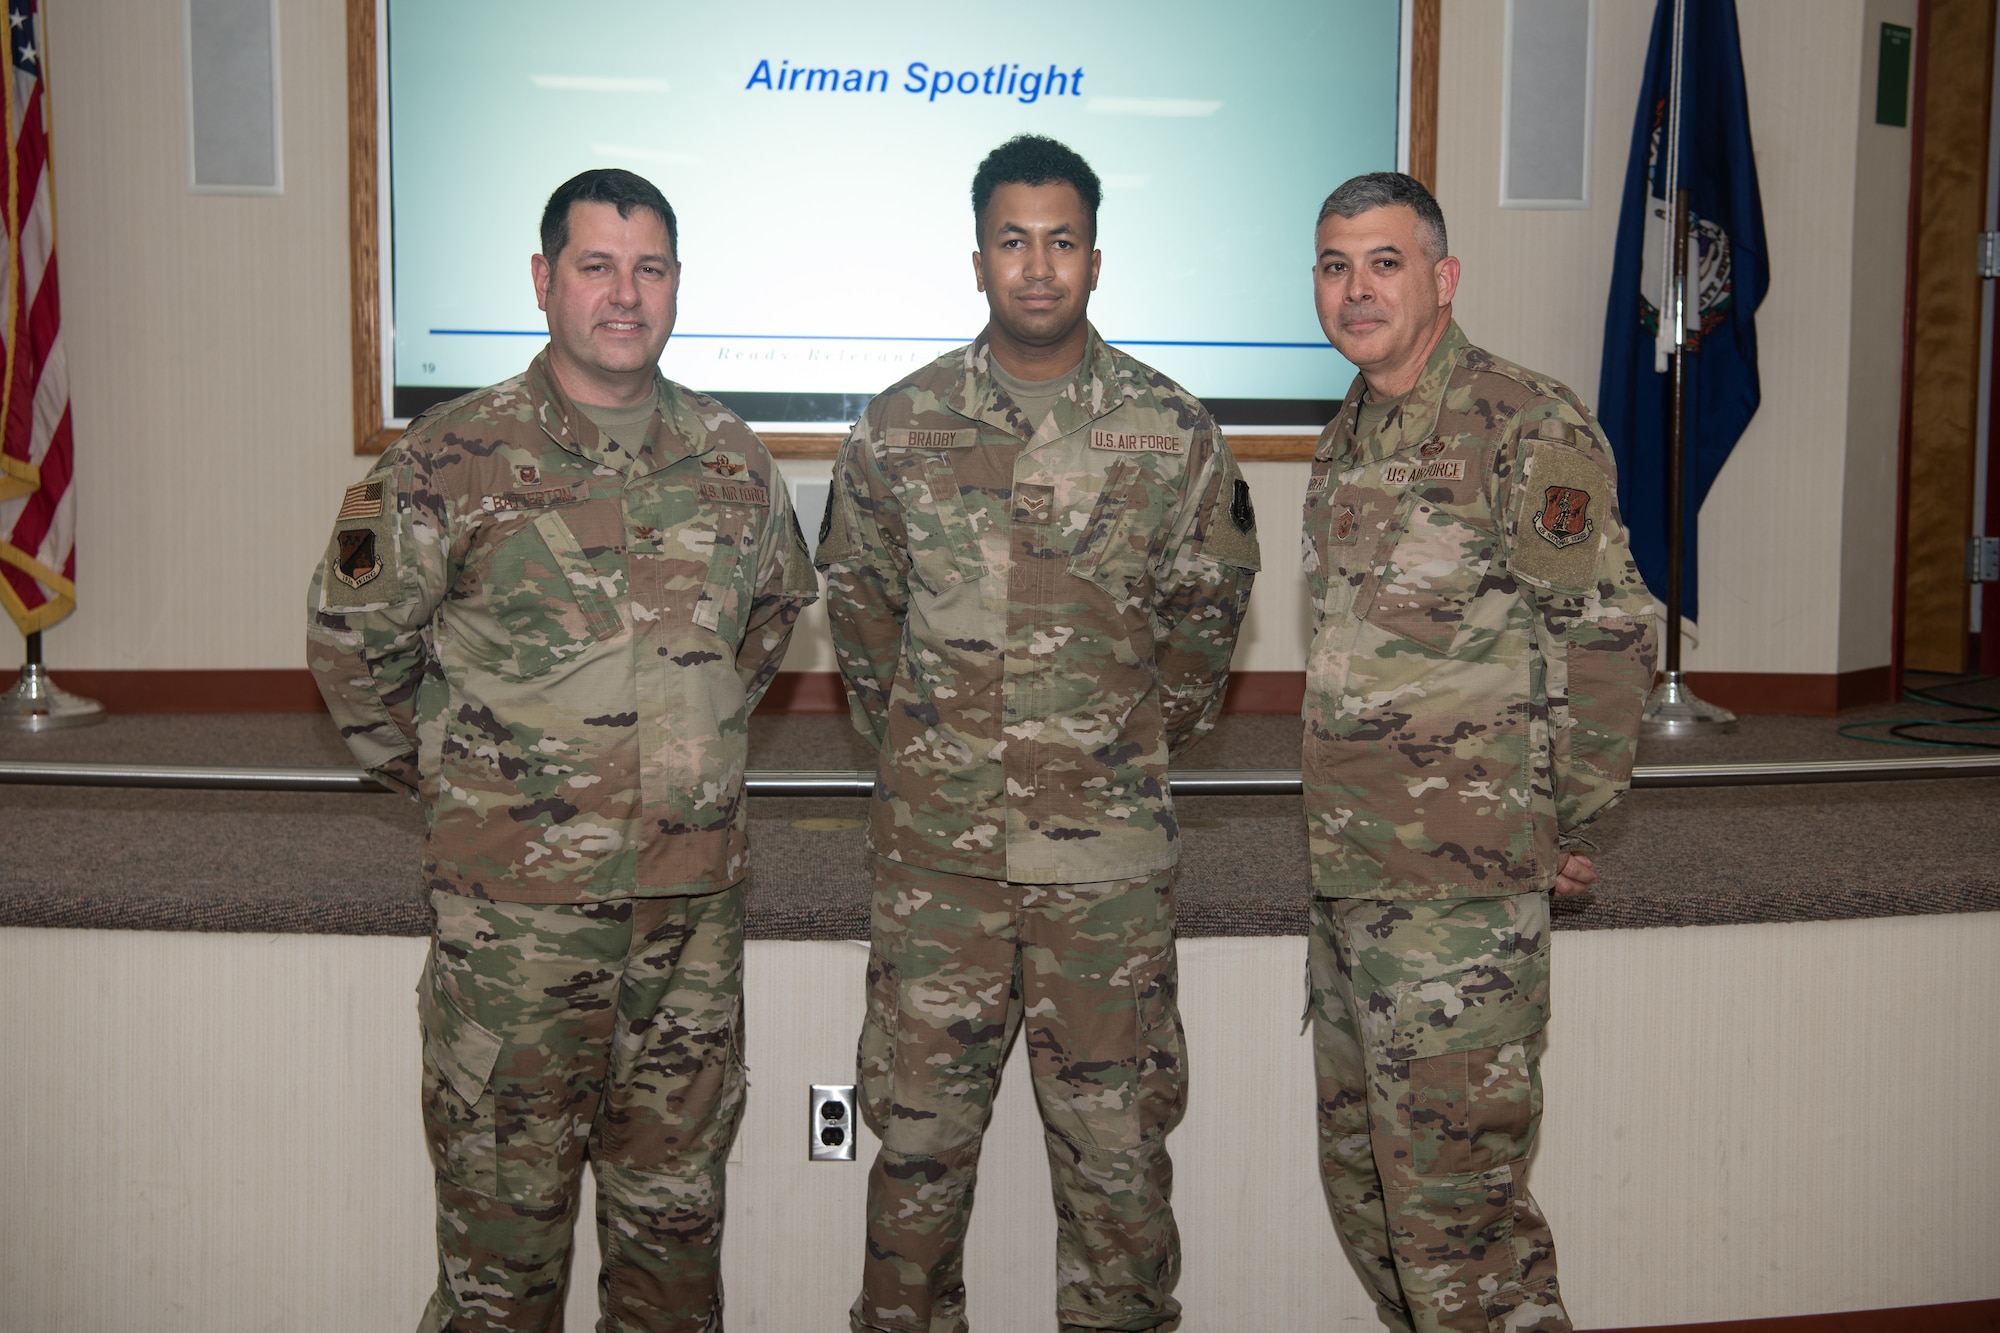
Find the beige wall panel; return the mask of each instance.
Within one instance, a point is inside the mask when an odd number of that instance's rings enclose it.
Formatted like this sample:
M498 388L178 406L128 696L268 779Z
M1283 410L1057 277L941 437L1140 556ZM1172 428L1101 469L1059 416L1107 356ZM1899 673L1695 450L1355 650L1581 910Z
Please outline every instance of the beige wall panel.
M1700 641L1684 657L1688 670L1828 673L1887 662L1888 603L1879 586L1880 521L1871 514L1846 570L1839 525L1848 470L1850 341L1855 335L1847 283L1814 276L1850 272L1857 207L1878 223L1879 199L1849 205L1850 194L1882 192L1881 179L1857 180L1856 128L1862 97L1862 54L1880 19L1856 0L1791 0L1738 6L1774 283L1757 317L1763 402L1704 507L1699 539L1704 582ZM1470 335L1498 353L1556 376L1594 403L1621 193L1652 6L1608 0L1598 6L1590 208L1575 210L1512 210L1498 207L1504 5L1458 1L1444 11L1439 196L1465 269L1457 310ZM1896 358L1900 329L1874 326L1854 354ZM1878 144L1862 164L1872 172L1894 172L1893 151ZM1900 311L1900 260L1893 256L1894 275L1882 275ZM1869 452L1857 480L1874 479L1882 460ZM1873 418L1860 427L1871 451L1881 447Z
M1908 196L1912 130L1874 123L1880 24L1887 22L1915 29L1918 7L1914 0L1868 0L1862 25L1861 95L1854 110L1857 125L1847 403L1846 466L1842 492L1838 669L1844 672L1886 665L1892 651L1895 560L1897 457L1901 404L1902 334L1908 227Z
M186 194L178 8L123 0L71 0L49 12L60 233L78 451L80 610L47 634L52 665L82 669L298 667L300 596L338 493L366 464L348 454L343 7L337 0L306 0L286 6L282 51L287 194L270 200ZM1880 474L1875 422L1850 421L1850 365L1880 365L1881 348L1845 348L1860 319L1839 283L1808 280L1859 266L1848 242L1880 202L1880 182L1856 177L1855 131L1876 10L1859 0L1775 0L1740 7L1776 282L1759 321L1766 404L1733 460L1702 529L1709 609L1691 669L1794 671L1854 669L1881 655L1880 525L1859 489ZM1472 336L1593 396L1618 197L1650 6L1619 0L1599 5L1592 209L1572 211L1501 210L1496 206L1502 4L1455 0L1444 9L1439 188L1468 271L1459 310ZM1257 480L1268 560L1240 665L1253 670L1296 670L1305 645L1295 590L1295 560L1279 552L1296 528L1296 496ZM814 627L794 669L828 669L822 639ZM1866 528L1851 547L1833 516ZM1863 146L1864 170L1888 169Z
M1700 637L1683 656L1687 670L1831 673L1839 668L1841 533L1832 519L1841 512L1846 458L1850 307L1846 282L1852 248L1854 172L1864 19L1858 0L1827 3L1738 6L1772 280L1757 320L1763 401L1703 506L1699 536L1704 583Z
M48 660L57 670L301 666L303 592L342 488L366 467L349 453L344 10L338 0L286 4L281 28L285 195L274 197L197 196L187 193L181 6L119 0L73 0L47 8L64 329L70 364L79 497L79 610L46 634Z
M2000 1070L1966 1054L1966 1035L2000 1031L2000 914L1561 935L1543 1150L1533 1182L1560 1235L1564 1284L1582 1327L1623 1327L1998 1298L2000 1155L1989 1130ZM48 1333L390 1329L411 1326L431 1279L429 1183L415 1107L418 1054L411 990L425 949L421 940L0 929L0 1068L0 1194L21 1219L0 1256L10 1321ZM1253 1328L1269 1333L1376 1327L1327 1223L1314 1176L1309 1045L1300 1035L1302 939L1185 941L1182 990L1195 1090L1186 1122L1174 1137L1190 1329ZM809 1164L802 1120L806 1084L849 1077L866 959L861 944L756 942L747 954L753 1094L731 1176L727 1271L732 1329L778 1333L835 1326L855 1287L865 1164ZM987 1147L968 1273L975 1325L991 1333L1046 1327L1052 1294L1052 1227L1040 1135L1017 1050Z

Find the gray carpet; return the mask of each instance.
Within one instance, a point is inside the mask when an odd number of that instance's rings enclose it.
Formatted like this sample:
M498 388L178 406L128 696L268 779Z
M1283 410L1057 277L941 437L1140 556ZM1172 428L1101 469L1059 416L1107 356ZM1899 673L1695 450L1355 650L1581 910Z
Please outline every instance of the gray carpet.
M424 935L430 922L416 882L422 822L413 804L389 795L303 795L0 787L0 925L63 927ZM1604 886L1588 898L1558 905L1557 926L1570 929L1650 927L2000 910L2000 779L1636 792L1595 831ZM1180 803L1186 839L1178 894L1183 935L1301 934L1305 929L1306 846L1297 802L1289 798L1189 798ZM750 932L754 938L858 938L867 935L868 868L856 799L761 800L753 806ZM350 761L328 720L320 715L125 716L82 731L37 736L0 732L0 759L346 767ZM1956 715L1908 703L1827 719L1748 717L1735 737L1656 744L1641 752L1642 764L1940 755L1841 738L1836 727L1873 718ZM841 716L761 716L753 722L752 768L867 769L868 753ZM1188 768L1296 768L1300 723L1293 717L1233 715L1182 764ZM2000 704L2000 684L1960 687L1959 696Z

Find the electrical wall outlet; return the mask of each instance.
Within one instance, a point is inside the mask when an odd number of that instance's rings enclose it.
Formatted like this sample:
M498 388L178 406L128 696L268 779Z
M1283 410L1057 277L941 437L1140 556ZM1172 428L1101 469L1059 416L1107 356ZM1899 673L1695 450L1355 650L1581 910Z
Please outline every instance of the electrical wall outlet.
M810 1161L852 1161L856 1158L855 1143L857 1134L855 1090L854 1085L810 1085Z

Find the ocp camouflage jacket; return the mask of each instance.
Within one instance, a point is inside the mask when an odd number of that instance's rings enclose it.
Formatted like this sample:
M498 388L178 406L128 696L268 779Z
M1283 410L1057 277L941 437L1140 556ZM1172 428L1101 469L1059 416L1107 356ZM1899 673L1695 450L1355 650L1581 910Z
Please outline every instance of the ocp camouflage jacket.
M545 350L522 375L444 405L418 420L345 500L309 595L308 657L334 718L362 766L420 794L426 809L425 886L506 901L561 903L713 891L737 882L747 869L743 783L748 717L779 665L799 610L815 599L816 581L782 480L757 436L721 404L659 378L663 405L635 459L617 451L557 386Z
M1618 509L1612 455L1582 403L1566 387L1472 347L1453 321L1410 394L1370 439L1354 438L1364 381L1357 376L1344 408L1319 439L1305 503L1304 561L1316 615L1304 706L1305 800L1315 895L1423 899L1496 896L1550 887L1567 844L1628 788L1641 712L1655 662L1654 604L1632 561Z
M1248 490L1211 416L1186 390L1101 341L1093 330L1084 364L1038 432L989 374L986 339L946 355L874 399L841 451L816 561L827 573L831 630L856 725L880 750L869 838L877 854L941 871L1034 884L1091 882L1149 874L1176 862L1179 840L1167 783L1169 757L1212 728L1259 557Z

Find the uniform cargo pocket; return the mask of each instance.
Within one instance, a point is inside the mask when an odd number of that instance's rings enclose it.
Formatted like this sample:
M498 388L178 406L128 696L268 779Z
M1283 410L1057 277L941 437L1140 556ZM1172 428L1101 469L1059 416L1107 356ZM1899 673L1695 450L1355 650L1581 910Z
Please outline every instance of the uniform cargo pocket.
M1141 1137L1149 1139L1164 1135L1180 1123L1186 1107L1186 1060L1184 1031L1177 1003L1177 975L1171 955L1168 964L1138 999L1140 1047L1138 1086Z
M868 1127L881 1137L890 1120L893 1099L900 993L897 968L878 947L871 950L867 966L867 1001L864 1025L858 1041L857 1060L861 1112Z
M1478 965L1398 989L1390 1058L1408 1061L1408 1105L1411 1170L1422 1176L1456 1175L1491 1170L1527 1158L1542 1105L1537 1066L1548 1013L1549 952L1545 949L1499 963Z
M423 1041L423 1115L429 1151L436 1171L458 1184L490 1195L497 1192L496 1130L493 1097L489 1086L501 1049L501 1039L468 1017L441 973L433 953L416 990Z

